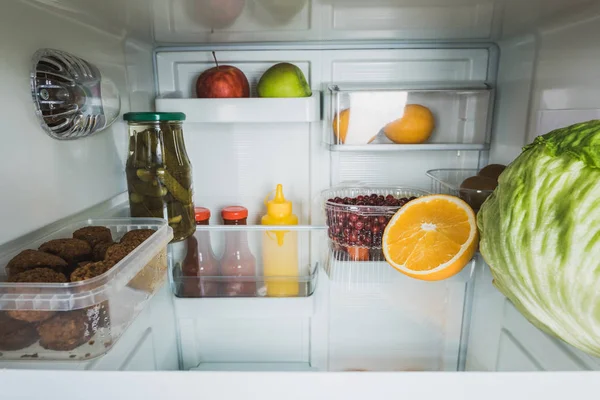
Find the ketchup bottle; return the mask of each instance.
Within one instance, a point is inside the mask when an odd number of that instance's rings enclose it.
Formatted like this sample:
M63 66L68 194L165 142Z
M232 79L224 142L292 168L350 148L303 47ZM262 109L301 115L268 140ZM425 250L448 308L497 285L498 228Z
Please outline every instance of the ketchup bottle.
M221 263L221 272L224 277L241 277L241 279L233 279L225 283L223 289L223 295L229 297L247 297L256 295L256 284L255 280L256 272L256 260L249 248L247 238L247 233L243 231L226 231L225 244L225 248ZM223 209L221 214L225 225L247 225L248 209L238 206L231 206ZM243 277L249 277L245 280Z
M210 233L207 231L197 231L194 235L190 236L187 240L188 251L182 267L182 273L184 277L183 292L183 297L216 297L218 294L218 284L215 277L220 276L219 263L213 252L210 240ZM195 207L195 217L196 225L209 225L210 212L207 208L199 207Z

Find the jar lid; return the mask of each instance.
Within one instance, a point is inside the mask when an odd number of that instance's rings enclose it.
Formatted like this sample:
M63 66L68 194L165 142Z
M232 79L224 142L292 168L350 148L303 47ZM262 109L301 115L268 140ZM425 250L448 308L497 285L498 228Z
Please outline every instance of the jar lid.
M239 206L228 206L230 207L225 207L221 212L222 218L225 220L238 220L243 219L248 217L248 211L245 207Z
M210 219L211 213L209 209L202 207L195 207L195 219L196 223L204 221Z
M123 120L130 122L144 122L167 121L184 121L186 118L186 114L179 112L131 112L123 114Z

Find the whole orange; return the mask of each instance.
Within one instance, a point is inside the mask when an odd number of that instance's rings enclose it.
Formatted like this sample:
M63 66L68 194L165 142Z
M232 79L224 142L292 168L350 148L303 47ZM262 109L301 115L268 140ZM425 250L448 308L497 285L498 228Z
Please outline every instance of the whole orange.
M348 130L349 121L350 115L350 108L343 110L334 116L333 125L332 123L334 133L337 139L337 142L343 144L345 143Z
M398 144L413 144L426 142L430 137L435 127L435 122L433 114L427 107L416 104L410 104L405 107L404 113L402 117L388 124L384 128L384 132L388 139Z

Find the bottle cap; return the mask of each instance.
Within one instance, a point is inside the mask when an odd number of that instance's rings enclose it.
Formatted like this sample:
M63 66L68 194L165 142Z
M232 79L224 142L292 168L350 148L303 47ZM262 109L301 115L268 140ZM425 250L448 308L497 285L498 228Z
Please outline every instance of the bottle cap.
M266 202L267 210L267 214L275 218L282 218L288 216L292 214L292 202L285 199L283 192L282 184L278 184L276 190L275 194L274 199Z
M238 220L243 219L248 217L248 211L245 207L239 206L230 206L223 209L222 209L221 213L223 220Z
M195 222L197 223L205 221L210 219L211 213L209 209L202 207L195 207Z

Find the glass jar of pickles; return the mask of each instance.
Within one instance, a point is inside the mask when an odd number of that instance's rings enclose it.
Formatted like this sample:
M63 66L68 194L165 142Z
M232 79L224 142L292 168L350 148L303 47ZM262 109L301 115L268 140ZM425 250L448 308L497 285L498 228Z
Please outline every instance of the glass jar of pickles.
M167 219L174 232L174 241L180 241L192 235L195 231L192 178L192 167L186 151L183 135L182 123L185 119L185 113L132 112L123 115L129 126L129 152L126 168L131 217L154 217Z

